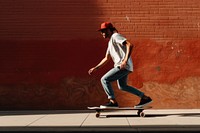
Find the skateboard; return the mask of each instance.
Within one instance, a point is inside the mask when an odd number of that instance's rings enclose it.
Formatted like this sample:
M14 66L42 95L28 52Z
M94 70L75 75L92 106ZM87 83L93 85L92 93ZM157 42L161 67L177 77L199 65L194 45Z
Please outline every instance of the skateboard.
M92 110L96 110L96 117L99 118L102 111L107 110L137 110L137 116L141 117L145 117L145 112L144 114L143 110L153 108L150 106L145 106L141 108L127 107L112 108L108 108L94 107L88 107L88 109Z

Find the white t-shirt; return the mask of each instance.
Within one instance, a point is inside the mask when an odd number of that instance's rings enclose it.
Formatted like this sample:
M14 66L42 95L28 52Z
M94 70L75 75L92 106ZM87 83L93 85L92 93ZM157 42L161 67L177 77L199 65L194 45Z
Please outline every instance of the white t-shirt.
M110 54L114 63L114 67L116 67L120 66L120 65L125 57L126 53L126 47L127 46L123 45L123 42L127 40L127 39L120 34L118 33L114 33L111 37L108 43L107 53L105 54ZM127 70L132 71L133 71L133 65L131 57L129 57L126 67Z

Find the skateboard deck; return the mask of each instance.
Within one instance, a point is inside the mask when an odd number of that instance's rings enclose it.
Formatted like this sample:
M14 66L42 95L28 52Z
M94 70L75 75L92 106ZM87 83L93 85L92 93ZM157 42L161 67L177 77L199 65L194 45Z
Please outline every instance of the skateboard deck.
M152 108L152 106L145 106L141 108L127 107L112 108L108 108L94 107L88 107L88 109L92 110L96 110L96 116L97 118L100 117L100 113L105 110L137 110L137 115L141 117L145 117L145 112L144 114L143 110Z

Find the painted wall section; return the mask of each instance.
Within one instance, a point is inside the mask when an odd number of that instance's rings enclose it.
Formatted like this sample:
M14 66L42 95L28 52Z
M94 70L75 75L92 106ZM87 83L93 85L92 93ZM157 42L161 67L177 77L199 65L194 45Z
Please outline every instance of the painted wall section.
M87 106L97 106L107 101L106 96L101 86L100 81L101 76L113 66L112 62L91 76L87 74L88 69L94 66L104 57L107 46L107 41L102 38L100 34L96 31L102 22L109 21L113 23L120 33L126 37L135 45L132 55L134 66L134 71L129 77L129 84L140 89L152 97L154 101L152 104L154 108L200 108L200 60L200 21L200 0L167 0L163 1L155 0L80 0L28 0L5 0L7 1L0 0L0 105L0 110L37 109L86 109ZM116 83L113 83L113 87L120 106L133 106L139 102L139 98L133 95L118 90Z

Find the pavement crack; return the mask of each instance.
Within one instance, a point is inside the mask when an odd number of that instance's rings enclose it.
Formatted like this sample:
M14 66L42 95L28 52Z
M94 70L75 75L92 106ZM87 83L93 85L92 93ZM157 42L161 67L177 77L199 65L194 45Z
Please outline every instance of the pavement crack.
M26 126L27 127L39 120L47 116L48 115L45 115L33 121Z
M83 121L80 126L81 128L83 124L89 116L90 114L89 112L88 114Z

